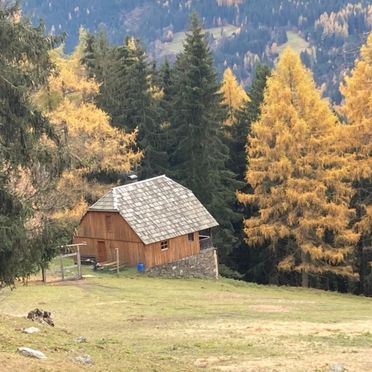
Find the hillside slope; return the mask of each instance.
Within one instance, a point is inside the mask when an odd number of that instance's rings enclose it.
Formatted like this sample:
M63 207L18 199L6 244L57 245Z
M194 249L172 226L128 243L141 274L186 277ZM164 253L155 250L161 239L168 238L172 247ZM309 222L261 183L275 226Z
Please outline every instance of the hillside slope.
M24 13L37 20L41 17L46 21L47 31L54 33L67 33L66 44L67 51L71 51L77 41L79 27L83 26L92 32L103 27L114 44L122 43L126 35L138 36L147 47L149 55L161 60L167 55L174 58L174 52L179 51L182 41L180 37L188 28L191 11L196 10L203 21L206 31L211 30L208 40L215 52L216 66L221 74L226 65L233 67L236 75L248 86L257 61L272 65L278 56L278 47L288 41L287 32L292 31L291 36L304 45L309 41L310 47L303 55L303 61L314 71L318 84L324 84L326 94L336 101L340 100L338 86L345 70L351 67L356 57L356 52L364 41L372 26L372 6L368 0L335 0L331 1L313 0L248 0L108 0L103 2L98 0L23 0Z
M372 371L372 299L311 290L259 286L228 280L213 281L152 279L134 274L122 274L121 279L103 275L75 282L43 286L39 285L20 286L15 291L5 290L0 291L0 364L10 370L36 371L42 368L49 370L79 370L81 366L74 362L74 357L87 354L92 357L95 363L91 370L172 371L191 371L205 368L209 370L252 371L328 371L330 364L343 364L348 371ZM34 324L22 317L35 306L50 311L54 314L56 328L41 326L40 334L28 335L21 333L20 329ZM14 352L18 346L29 346L43 351L49 359L40 361L28 359ZM86 336L88 343L76 343L77 336Z

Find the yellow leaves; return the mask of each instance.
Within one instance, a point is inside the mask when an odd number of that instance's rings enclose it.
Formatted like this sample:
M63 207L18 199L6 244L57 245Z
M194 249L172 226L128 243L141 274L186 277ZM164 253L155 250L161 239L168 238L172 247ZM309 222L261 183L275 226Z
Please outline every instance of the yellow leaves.
M62 49L56 49L51 52L51 59L56 65L58 70L57 74L50 77L49 80L49 89L52 91L57 92L63 97L69 96L70 99L80 101L89 97L92 97L99 92L99 84L92 79L87 78L84 67L80 61L80 57L76 52L69 57L64 56Z
M342 108L343 113L346 115L350 123L362 123L364 120L369 119L369 129L372 125L372 91L371 87L372 75L372 33L369 34L366 44L362 47L360 60L357 60L355 67L351 75L345 78L345 84L340 87L341 92L345 98L345 103Z
M258 199L257 198L255 195L246 194L241 192L237 192L236 196L238 201L243 204L247 205L256 203Z
M361 48L361 55L360 59L356 61L356 65L351 75L345 78L345 82L340 89L344 97L344 103L341 108L342 113L346 116L349 125L345 126L343 133L344 146L353 156L353 164L354 176L360 179L372 177L372 163L371 159L372 155L372 33L369 34L366 44Z
M332 271L332 267L346 267L347 254L359 235L351 232L349 226L354 213L349 207L352 194L351 184L343 182L349 171L342 147L336 143L340 137L341 127L329 106L329 102L321 98L321 94L316 88L309 71L302 65L298 55L288 49L284 52L267 84L260 120L252 126L248 152L249 167L246 178L253 189L253 195L238 195L238 200L246 204L256 204L259 208L259 216L245 221L245 230L248 244L261 244L269 241L274 247L280 239L282 245L289 237L293 240L295 253L289 252L279 266L282 270L321 271L326 267ZM301 252L306 252L310 258L310 262L301 262L302 258Z
M366 206L365 213L361 220L361 221L356 224L356 230L361 233L368 234L372 234L372 205Z
M223 80L221 88L221 92L223 95L223 102L228 108L228 118L225 123L227 125L232 125L235 119L235 112L246 102L250 100L247 94L242 86L238 82L235 76L230 68L227 68L224 73Z
M278 269L281 271L285 271L290 272L288 271L293 271L295 267L295 259L293 255L290 255L288 256L278 264Z
M67 122L69 135L76 135L82 132L93 135L99 131L108 131L112 128L109 124L109 116L103 111L99 109L92 103L82 103L77 105L69 100L65 98L55 111L47 114L50 121L57 126L64 126Z
M59 219L79 220L87 206L84 200L95 200L108 186L87 180L86 176L91 173L98 173L103 171L122 172L128 172L140 161L142 154L134 150L137 132L127 133L110 125L110 117L93 103L92 99L99 91L99 86L95 80L88 78L84 67L80 62L82 54L82 45L80 44L71 56L64 56L62 49L52 51L52 59L56 66L56 73L50 76L48 83L36 96L35 100L54 127L55 131L60 137L71 158L71 167L64 172L57 186L58 202L55 207L54 218ZM84 37L84 31L81 31L81 37Z
M83 216L86 212L88 208L88 205L85 200L81 199L80 200L80 201L71 208L69 209L66 208L57 212L52 215L53 219L61 221L74 221L78 222Z
M160 100L162 99L164 95L164 90L159 87L155 85L151 85L149 89L151 95L154 100Z

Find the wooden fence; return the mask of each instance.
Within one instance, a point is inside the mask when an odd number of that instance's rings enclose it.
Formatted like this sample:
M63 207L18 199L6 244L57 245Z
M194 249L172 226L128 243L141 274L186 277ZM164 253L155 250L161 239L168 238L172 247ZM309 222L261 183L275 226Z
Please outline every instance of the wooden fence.
M48 283L48 271L53 280L80 280L82 277L81 266L81 262L80 247L86 246L85 241L84 243L74 244L69 245L61 246L59 255L52 261L55 265L59 260L59 269L55 269L51 274L51 270L42 269L42 279L44 283ZM65 258L72 258L74 265L65 266ZM76 269L76 274L73 276L69 275L70 269Z

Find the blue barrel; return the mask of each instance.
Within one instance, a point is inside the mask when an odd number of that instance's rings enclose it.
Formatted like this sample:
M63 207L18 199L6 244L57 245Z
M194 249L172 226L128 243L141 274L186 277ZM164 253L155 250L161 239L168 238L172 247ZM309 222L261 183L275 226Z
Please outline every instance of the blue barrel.
M144 263L138 263L137 266L137 271L139 272L143 272L145 271L145 267Z

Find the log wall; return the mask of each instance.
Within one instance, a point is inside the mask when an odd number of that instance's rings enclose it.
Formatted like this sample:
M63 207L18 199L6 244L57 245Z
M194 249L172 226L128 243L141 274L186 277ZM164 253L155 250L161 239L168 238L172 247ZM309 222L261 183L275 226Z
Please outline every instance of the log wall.
M195 231L194 236L194 241L188 241L188 235L181 236L168 240L168 249L163 251L161 249L161 243L159 242L150 244L145 246L144 250L145 254L145 264L146 268L148 268L176 261L189 256L198 255L200 251L199 238L199 233Z
M88 212L83 218L77 230L76 236L80 237L95 238L106 240L116 240L121 241L142 243L142 242L137 235L119 213L111 212L107 213L103 212Z
M119 248L120 265L136 266L139 262L143 262L147 268L165 264L179 260L183 258L198 255L200 251L199 233L195 231L193 241L188 239L188 235L181 236L168 240L168 250L161 250L161 242L144 245L137 235L119 213L113 212L88 212L83 218L78 228L74 239L74 243L86 242L87 246L81 248L81 256L90 256L99 257L104 261L116 261L115 248Z

